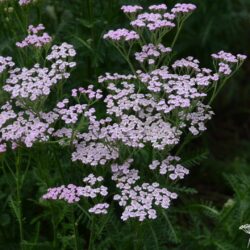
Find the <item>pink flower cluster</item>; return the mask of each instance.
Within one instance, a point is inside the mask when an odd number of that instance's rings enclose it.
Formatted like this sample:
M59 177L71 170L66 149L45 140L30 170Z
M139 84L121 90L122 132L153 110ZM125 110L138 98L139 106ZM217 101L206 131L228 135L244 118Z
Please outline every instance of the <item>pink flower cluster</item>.
M199 102L196 105L195 110L186 114L185 114L182 112L178 113L182 120L187 122L185 123L190 123L190 125L188 127L189 131L194 135L197 135L206 130L206 128L205 123L209 120L211 119L214 114L214 113L209 105L204 105L203 103Z
M132 41L137 40L139 39L139 35L134 31L131 31L127 29L123 28L124 29L111 30L102 37L105 39L110 40L115 42L120 41Z
M108 209L110 205L107 203L101 203L97 204L88 210L91 214L92 213L99 215L97 214L107 214L108 212L108 210L106 209Z
M70 102L69 101L68 99L64 99L64 100L58 103L57 102L57 106L53 111L57 114L58 114L65 123L66 124L75 124L78 120L78 116L79 116L86 110L87 106L86 104L81 104L71 105L70 107L66 107L66 104Z
M38 47L39 48L51 42L52 40L52 38L45 32L41 34L40 34L45 28L43 24L39 24L39 25L35 27L36 26L30 25L28 28L28 35L23 41L19 42L16 43L16 46L22 48L30 46Z
M223 51L221 51L216 54L212 54L212 58L214 58L216 60L222 61L226 63L233 63L231 64L240 63L242 61L246 60L247 57L245 55L237 54L236 56L230 53Z
M141 10L144 9L140 6L136 5L125 5L121 7L121 10L125 13L127 14L136 13Z
M15 65L15 63L13 62L11 57L4 57L0 56L0 74L4 72L6 70L13 68Z
M40 141L47 141L49 138L49 134L52 133L53 129L49 127L48 123L40 119L36 115L29 111L21 111L17 113L14 110L11 104L7 102L6 104L1 107L0 118L1 122L0 123L0 133L1 137L0 140L0 144L5 145L9 141L14 148L20 143L26 144L26 147L32 147L35 142Z
M167 10L167 6L164 4L161 4L157 5L153 5L149 6L149 10L154 11L162 11L163 9L163 11L166 10Z
M33 0L19 0L19 5L22 6L30 4Z
M199 60L195 59L192 57L186 57L188 58L184 58L180 60L175 61L172 65L172 68L176 70L176 69L180 69L180 70L184 69L187 70L187 73L191 73L193 71L199 72L200 71L199 64L200 63Z
M22 68L14 68L9 71L9 76L3 88L5 91L11 94L11 98L21 98L28 99L34 101L41 97L49 95L52 87L60 82L61 80L69 78L70 74L69 70L76 66L76 62L70 62L71 58L75 56L75 51L71 45L64 43L61 46L52 46L52 52L47 56L47 60L52 62L51 67L42 67L38 64L35 64L32 69Z
M177 194L169 191L165 188L160 188L158 182L150 183L143 183L140 185L136 183L140 180L140 176L138 174L138 170L134 169L129 169L133 161L132 159L128 159L123 165L114 164L111 166L112 170L112 178L116 183L116 187L120 190L120 194L116 194L114 197L114 200L118 201L119 205L124 208L121 219L125 221L131 218L138 218L139 221L143 221L148 218L149 219L156 219L157 217L155 206L159 206L165 209L167 209L170 205L171 200L177 198Z
M146 12L141 14L140 14L136 17L138 18L134 20L130 23L132 27L137 28L144 28L144 27L148 28L148 30L152 31L156 31L160 29L164 29L169 30L174 27L175 27L175 24L167 18L165 20L164 16L159 13L150 13Z
M136 19L134 14L131 16L133 20L131 21L130 25L136 29L138 29L147 28L149 31L154 32L161 31L168 32L168 31L176 26L174 22L173 22L175 18L184 17L189 14L193 12L196 8L196 6L192 4L177 4L169 11L171 12L166 12L167 8L168 7L164 4L161 4L157 5L153 5L149 6L149 12L145 12L137 15ZM142 6L123 6L122 9L124 13L131 13L135 14L139 11L137 10L142 10Z
M161 162L158 160L154 160L149 166L150 169L153 170L159 169L159 173L162 175L170 174L169 175L169 177L171 180L182 179L187 175L189 174L189 170L177 163L181 160L180 157L174 156L168 156L166 159Z
M95 91L94 90L94 85L89 85L87 89L83 88L84 87L80 87L77 89L72 89L72 93L71 96L74 97L79 97L77 96L81 97L79 96L84 95L89 99L91 100L93 99L98 100L102 98L103 97L102 93L103 92L99 89Z
M49 188L47 193L42 196L43 199L48 200L63 200L67 202L68 203L75 203L79 201L81 197L91 198L93 199L97 197L98 196L104 197L108 195L107 187L103 186L104 185L96 186L99 182L102 182L103 178L101 177L96 177L92 174L91 174L83 179L83 181L87 184L84 186L76 186L72 184L70 184L66 186L63 185L59 187ZM108 207L104 206L106 205L102 206L98 205L100 206L96 206L91 209L94 214L96 210L103 210Z
M234 70L238 68L237 67L241 66L244 61L245 61L247 57L245 55L237 54L236 56L230 53L223 51L221 51L216 54L212 54L212 58L218 63L218 72L223 76L227 76L231 75Z
M140 6L122 6L123 12L128 15L130 19L132 19L131 23L130 23L132 27L136 29L136 30L145 28L152 32L167 32L176 26L173 21L178 17L184 17L192 12L196 9L196 6L192 4L176 4L168 13L166 4L159 4L157 5L153 5L149 6L148 11L138 14L138 12L144 9Z
M171 12L177 15L183 15L191 13L196 9L196 6L194 4L178 3L172 8Z
M135 53L135 59L141 63L143 63L146 61L149 65L157 63L156 62L156 58L157 60L160 56L163 57L168 53L169 53L173 50L169 47L165 47L165 46L161 44L155 45L151 43L146 45L145 44L142 48L142 51L140 52Z

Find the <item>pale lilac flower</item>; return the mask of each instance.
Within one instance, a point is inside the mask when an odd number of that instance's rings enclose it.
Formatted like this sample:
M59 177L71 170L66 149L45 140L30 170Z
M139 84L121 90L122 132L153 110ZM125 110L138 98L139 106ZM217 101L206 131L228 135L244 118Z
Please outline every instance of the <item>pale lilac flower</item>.
M180 60L175 61L172 65L173 68L176 69L185 69L188 71L186 72L194 71L198 72L200 71L199 64L200 62L196 59L195 59L192 57L186 57L188 58L184 58Z
M151 31L155 31L161 29L169 30L170 29L176 26L175 25L175 24L169 20L164 19L162 15L159 13L149 13L145 12L145 13L140 14L136 17L138 18L134 20L130 23L133 27L138 28L146 27Z
M124 29L111 30L103 36L104 38L105 39L113 41L130 41L137 40L139 39L139 35L134 31L132 31L122 28Z
M174 20L176 17L176 15L171 13L164 13L163 16L165 19L170 20Z
M178 14L188 14L192 12L196 9L196 6L194 4L178 3L171 9L171 12L177 15Z
M140 6L136 5L123 5L121 8L122 11L127 14L136 13L141 10L142 10L144 9Z
M82 95L86 96L89 100L94 100L92 99L98 100L102 98L103 97L102 92L100 89L94 90L94 86L92 85L88 85L88 88L86 89L82 87L80 87L77 89L73 89L72 92L71 96L74 97L78 97L76 96L80 97L80 95Z
M239 63L239 61L244 61L247 57L244 55L236 55L236 56L230 53L223 51L221 51L215 54L212 54L212 58L216 60L222 61L226 63L232 64Z
M6 152L7 148L6 149L6 144L4 143L3 145L0 141L0 153L2 153Z
M200 102L198 102L197 105L196 110L187 114L185 114L182 112L179 113L180 117L189 124L188 127L189 131L194 135L197 135L206 130L205 123L206 122L211 119L215 112L211 111L211 107Z
M45 200L63 200L67 202L68 203L75 203L79 201L80 201L81 197L90 198L94 199L95 198L99 196L104 197L108 195L107 187L103 186L104 185L96 186L94 185L97 183L90 183L89 185L81 186L75 186L74 184L70 184L66 186L63 185L59 187L49 188L46 194L45 194L41 197ZM106 205L102 205L104 206L97 205L96 210L95 209L95 208L90 209L91 211L89 212L93 212L96 211L99 206L99 210L105 210L109 207ZM97 179L99 178L98 176Z
M164 4L160 4L158 5L153 5L149 6L149 10L154 11L162 11L167 10L167 6Z
M33 0L19 0L19 5L22 6L30 4Z
M121 165L115 164L111 165L113 174L112 178L116 183L116 188L120 189L120 193L114 196L114 200L118 202L120 206L124 208L121 219L125 221L131 218L138 218L139 221L143 221L146 219L157 219L157 214L155 208L157 205L165 209L169 208L171 200L177 198L177 193L172 193L165 188L160 188L158 183L143 183L138 186L137 182L140 178L138 170L134 169L129 169L133 161L132 159L128 159L125 163Z
M39 34L46 28L42 25L44 24L39 24L39 25L35 27L36 26L30 25L28 28L28 35L23 41L19 42L16 43L16 46L22 48L29 46L40 47L41 47L51 42L52 40L52 39L48 34L48 33L43 32L45 33Z
M148 62L150 61L148 60L154 60L160 57L160 56L164 56L164 55L169 53L173 50L172 49L161 44L159 44L156 46L152 44L147 44L142 47L142 51L140 52L136 52L135 55L135 59L140 62L142 63L146 61L150 64L153 64Z
M183 166L178 163L180 160L180 158L176 156L168 156L166 159L161 162L160 162L157 160L152 161L152 162L149 166L150 170L154 170L158 169L160 174L162 175L166 175L167 174L171 180L182 179L187 175L189 174L189 170L187 169Z
M38 64L35 64L31 69L25 68L14 68L9 71L9 75L3 88L7 92L11 93L11 98L17 98L17 97L34 101L43 96L49 96L52 87L60 82L61 80L69 78L70 74L70 69L76 66L76 62L69 62L75 55L76 53L72 45L64 43L59 46L53 46L51 53L47 56L47 60L52 61L51 67L42 67Z
M247 59L247 56L246 55L238 54L237 55L237 59L241 61L243 61Z
M109 208L109 204L107 203L100 203L98 204L97 204L88 210L90 213L99 214L106 214L108 213L107 209Z
M227 76L231 74L232 72L232 71L229 65L222 62L221 63L220 61L219 66L218 72L223 75Z
M12 68L15 66L15 63L13 62L11 57L4 57L0 56L0 75L3 72Z

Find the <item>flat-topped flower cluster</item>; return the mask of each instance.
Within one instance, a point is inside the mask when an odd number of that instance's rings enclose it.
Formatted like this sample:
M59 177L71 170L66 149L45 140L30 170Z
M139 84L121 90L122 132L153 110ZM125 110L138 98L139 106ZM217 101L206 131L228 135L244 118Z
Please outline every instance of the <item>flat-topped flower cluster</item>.
M157 218L158 207L168 209L172 201L179 196L171 188L179 180L185 178L190 172L182 163L180 156L175 154L188 135L197 136L206 130L206 122L212 118L213 112L209 105L225 82L242 64L246 57L242 55L234 55L222 51L212 55L216 69L202 68L199 61L191 56L180 59L173 59L174 42L168 46L163 45L162 38L176 26L178 35L180 26L196 8L193 4L176 4L168 13L166 4L151 5L144 13L142 6L122 6L122 10L129 18L133 30L121 29L108 31L103 37L116 47L127 62L132 72L128 74L107 73L98 78L98 88L94 84L72 89L70 96L56 102L55 107L48 111L46 104L47 97L63 84L70 76L70 72L76 65L74 59L76 52L71 44L52 45L51 51L46 58L45 67L35 63L32 68L18 68L10 57L0 57L0 73L3 73L3 90L9 94L9 100L0 107L0 152L5 152L10 146L13 150L21 145L31 147L37 143L56 141L60 144L72 148L72 161L78 161L84 165L83 172L92 172L83 179L85 186L77 186L73 184L50 188L42 198L48 200L63 200L69 203L80 202L82 197L87 198L92 205L89 209L89 213L106 214L110 206L104 199L108 195L123 208L121 219L126 220L134 217L140 221ZM21 47L48 44L45 40L38 37L25 39ZM36 35L44 29L43 25L29 27L29 31ZM145 151L151 160L138 161L138 156ZM98 113L99 104L106 111L101 117ZM106 176L111 176L111 180L106 182L105 186L100 184ZM103 176L96 175L100 169ZM133 50L135 44L141 48Z
M27 29L28 35L23 41L19 42L16 43L16 46L22 48L30 46L41 47L45 45L50 43L52 40L52 39L47 32L42 33L42 31L46 29L45 28L43 24L39 24L38 26L29 25L28 30Z
M32 0L17 0L18 4L21 6L25 6L30 4L34 1ZM10 0L0 0L0 5L1 3L10 2Z

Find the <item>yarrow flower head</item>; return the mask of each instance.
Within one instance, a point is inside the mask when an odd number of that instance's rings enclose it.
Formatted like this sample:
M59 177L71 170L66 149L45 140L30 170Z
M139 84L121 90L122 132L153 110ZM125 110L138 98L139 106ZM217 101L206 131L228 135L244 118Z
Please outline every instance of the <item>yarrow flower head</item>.
M241 62L239 61L244 61L247 57L247 56L239 54L237 55L236 56L230 53L223 51L221 51L216 54L212 54L212 58L216 60L222 61L226 63L231 63L233 64Z
M160 4L158 5L153 5L149 6L149 10L154 11L163 11L167 10L167 8L166 4Z
M87 184L84 186L75 186L74 184L70 184L66 186L63 185L59 187L50 188L46 194L44 194L42 198L45 200L63 200L67 202L68 203L75 203L79 201L81 197L90 198L94 199L98 196L100 196L104 197L108 195L107 187L106 187L102 185L97 185L98 183L102 181L102 177L97 177L97 178L92 174L91 174L83 179L83 181ZM100 205L96 207L93 207L90 212L94 213L99 207L99 210L103 210L109 207L106 205L101 206L101 208Z
M0 74L5 71L14 67L15 65L15 64L12 59L11 57L4 57L0 56Z
M46 28L42 25L44 24L40 24L37 26L30 25L28 28L28 35L23 41L19 42L16 43L16 46L22 48L29 46L33 46L39 48L51 42L52 40L51 36L47 35L49 34L44 32L45 33L39 34Z
M160 29L167 30L167 31L174 27L175 27L175 25L170 19L166 19L159 13L149 13L145 12L145 13L140 14L136 17L138 18L134 20L129 24L135 28L144 28L144 27L151 31L155 31Z
M232 54L224 51L220 51L220 52L212 54L211 56L215 61L218 67L218 73L222 76L228 76L232 74L235 69L236 69L243 64L244 61L246 60L247 56L239 54L235 55Z
M139 12L140 10L144 10L143 9L141 6L135 5L123 5L121 8L122 11L126 14L130 14Z
M33 0L19 0L19 5L22 6L27 5L31 3L32 3Z
M106 39L109 40L116 42L114 41L130 41L137 40L139 39L139 35L134 31L132 31L122 28L124 29L111 30L103 36L105 40Z
M156 46L153 44L147 44L149 45L144 45L141 52L136 52L135 55L135 59L140 62L143 63L146 61L149 64L155 64L157 59L160 57L162 57L168 53L169 53L173 50L169 47L165 47L164 45L160 44L156 45Z
M114 195L114 200L118 201L120 206L125 208L120 219L125 221L131 218L138 218L139 221L143 221L148 218L149 219L156 219L157 217L155 206L159 206L166 209L170 206L171 199L177 199L177 194L169 191L165 188L160 188L160 184L156 182L152 183L143 183L140 185L136 184L140 178L138 174L138 170L133 169L129 169L131 164L133 161L132 159L128 159L123 165L119 165L115 164L112 165L112 171L113 173L112 178L116 183L116 187L120 190L120 194Z
M177 163L180 161L180 157L174 156L168 156L166 159L161 162L157 160L154 160L149 166L150 169L153 170L159 169L159 173L162 175L164 175L168 174L171 180L182 179L187 175L189 174L189 170L187 169L183 166Z
M171 12L177 15L183 15L191 13L196 9L196 6L194 4L178 3L171 9Z
M16 98L18 97L34 101L43 96L49 96L52 87L62 80L69 78L70 74L68 70L75 67L76 63L70 61L75 55L76 53L72 45L64 43L59 46L53 46L51 53L47 56L47 60L52 62L51 67L42 67L38 64L35 64L31 69L23 68L15 68L9 71L9 76L6 81L6 84L2 87L5 91L11 94L11 98ZM14 65L11 63L12 67Z
M80 98L81 95L83 95L89 99L90 100L94 100L92 99L98 100L102 98L103 97L102 92L100 89L94 90L94 85L89 85L87 89L83 88L84 87L80 87L77 89L72 89L72 93L71 95L72 97L76 97Z

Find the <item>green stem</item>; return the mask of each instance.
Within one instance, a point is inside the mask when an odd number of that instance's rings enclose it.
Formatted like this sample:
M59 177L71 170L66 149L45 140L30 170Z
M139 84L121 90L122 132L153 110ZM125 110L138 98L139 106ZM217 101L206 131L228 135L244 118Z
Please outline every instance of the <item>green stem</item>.
M80 249L77 247L79 246L78 243L78 234L77 229L76 225L77 226L75 222L74 208L72 208L72 223L74 235L74 245L75 243L74 249L76 250Z
M182 29L184 21L179 22L181 23L178 22L177 27L177 31L171 45L171 49L172 48L174 47L179 36L180 32Z
M20 149L18 149L16 163L16 179L15 177L16 185L16 196L17 202L18 216L17 216L19 227L20 245L21 250L24 250L23 243L24 239L23 228L22 208L21 195L21 190L22 186L21 181L20 164Z
M95 250L94 247L94 229L95 223L94 225L95 221L93 216L92 218L91 227L89 243L88 250Z
M120 53L125 60L128 64L130 68L134 75L136 75L136 72L133 65L132 64L129 58L129 55L128 55L123 51L118 46L114 45L116 48Z

